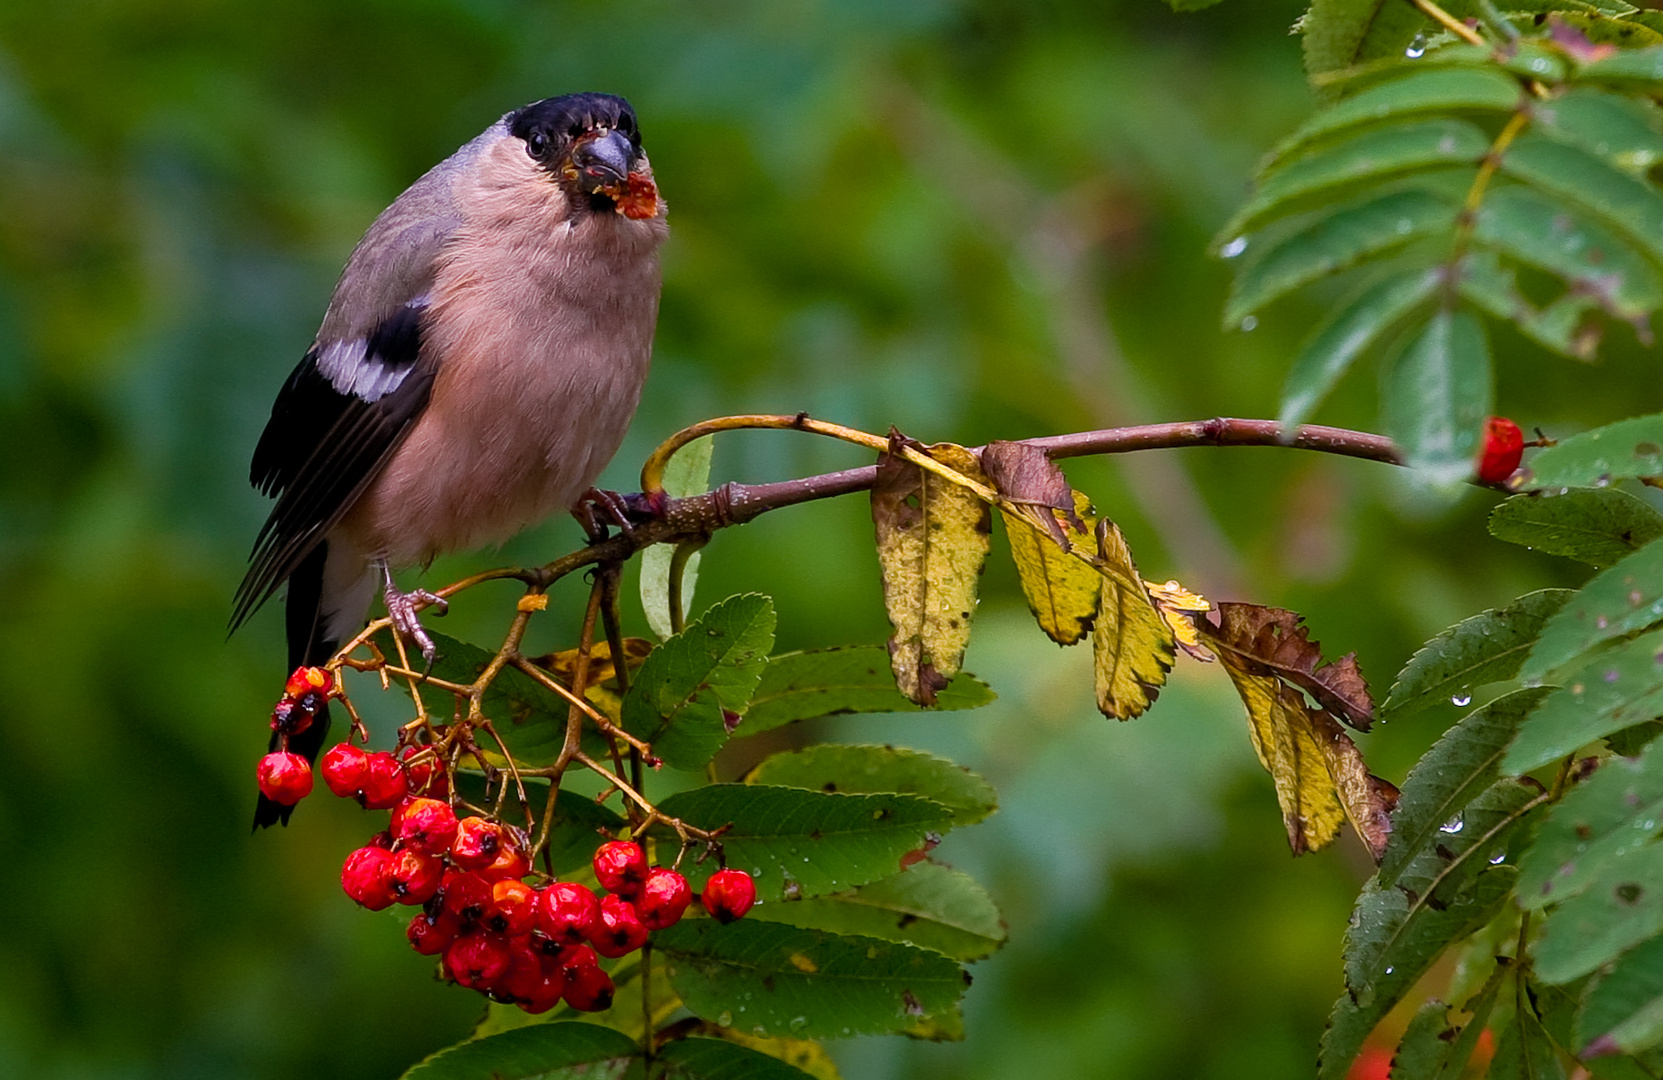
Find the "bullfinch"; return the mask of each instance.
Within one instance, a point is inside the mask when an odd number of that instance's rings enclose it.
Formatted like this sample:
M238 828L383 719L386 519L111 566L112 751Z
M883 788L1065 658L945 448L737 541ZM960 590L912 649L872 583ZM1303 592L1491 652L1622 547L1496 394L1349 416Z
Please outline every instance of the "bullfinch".
M276 501L252 548L251 565L236 594L233 630L287 582L286 623L289 668L323 663L362 626L378 589L396 626L433 658L433 644L414 618L411 597L395 588L392 569L425 563L441 553L494 544L580 501L622 442L647 374L660 292L659 250L668 231L632 106L617 96L583 93L545 99L510 112L412 184L374 222L354 249L339 279L313 344L282 387L252 458L251 483ZM309 727L287 736L287 749L314 760L328 733L328 711L320 711ZM292 809L260 795L255 828L287 821Z

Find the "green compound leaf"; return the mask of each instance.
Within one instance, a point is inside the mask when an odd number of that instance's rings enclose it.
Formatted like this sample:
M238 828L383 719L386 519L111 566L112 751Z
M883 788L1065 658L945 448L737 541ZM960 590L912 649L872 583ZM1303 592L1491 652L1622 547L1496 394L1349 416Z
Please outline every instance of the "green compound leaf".
M1580 894L1610 865L1663 832L1663 743L1653 743L1637 759L1615 757L1605 762L1592 777L1572 788L1544 819L1534 842L1519 861L1518 904L1527 910L1538 910Z
M653 745L653 754L675 769L695 770L703 768L728 739L730 716L742 715L765 667L774 636L775 615L771 599L756 593L731 597L715 605L682 631L653 650L639 671L622 705L622 727Z
M1549 673L1601 644L1649 627L1663 619L1663 542L1653 541L1597 574L1548 622L1520 672L1525 679L1540 681Z
M512 666L506 666L487 689L480 707L517 755L536 756L540 751L557 749L563 743L568 702ZM495 654L476 645L429 630L439 652L431 672L432 677L465 685L472 684L493 660ZM449 716L456 710L456 696L424 684L422 691L423 701L439 716Z
M1403 786L1399 802L1392 816L1392 832L1373 885L1377 889L1393 886L1414 865L1424 870L1424 859L1436 844L1447 846L1451 835L1468 836L1465 813L1469 803L1493 786L1500 775L1500 760L1521 722L1549 691L1537 687L1506 695L1473 712L1444 734L1413 768Z
M1003 945L1007 936L998 911L987 891L969 875L934 863L922 862L896 875L848 892L826 895L797 902L759 905L750 917L810 929L903 942L939 952L962 962L983 959Z
M1303 33L1303 48L1307 74L1313 77L1352 67L1362 62L1379 59L1400 60L1416 33L1428 25L1426 18L1408 5L1381 2L1377 0L1314 0L1298 26Z
M461 1043L435 1053L403 1074L402 1080L596 1080L618 1080L640 1053L635 1041L617 1031L594 1024L559 1022L537 1024Z
M903 856L922 847L954 824L950 810L940 804L914 796L830 794L791 788L734 784L715 784L670 795L658 804L662 814L710 831L729 825L720 838L728 865L753 874L762 901L810 897L863 885L899 872ZM681 867L696 891L718 867L713 859L700 864L689 860ZM672 840L674 834L661 826L654 834Z
M821 1038L899 1032L923 1018L952 1009L969 981L959 964L935 952L871 938L843 936L750 919L723 926L710 919L689 919L654 935L655 953L669 965L670 981L695 1016L762 1037Z
M1510 322L1523 334L1550 350L1572 359L1591 360L1596 355L1601 333L1600 323L1591 316L1602 306L1595 297L1567 289L1539 310L1525 297L1518 284L1516 267L1504 264L1498 252L1476 248L1462 261L1457 285L1462 298L1503 321Z
M1451 232L1459 208L1437 194L1416 187L1378 194L1325 211L1290 234L1276 239L1261 251L1250 244L1246 258L1235 278L1224 315L1225 328L1233 328L1246 316L1307 283L1348 268L1372 256L1387 252L1421 237Z
M1481 613L1452 626L1426 643L1400 672L1382 709L1383 719L1407 715L1438 702L1468 698L1476 687L1514 678L1548 618L1560 609L1574 594L1573 590L1549 589L1524 595L1505 607Z
M1578 1053L1584 1057L1612 1054L1639 1055L1663 1042L1663 937L1654 937L1642 943L1618 960L1609 972L1596 977L1585 995L1585 1006L1577 1022ZM1655 1074L1659 1055L1653 1054L1650 1061L1643 1061Z
M1560 495L1542 496L1516 495L1498 504L1491 512L1488 525L1490 534L1502 540L1551 554L1567 557L1600 568L1609 567L1663 535L1663 516L1644 501L1628 493L1612 489L1577 488Z
M770 658L735 736L751 735L800 720L847 713L943 711L976 708L995 700L996 695L985 683L964 672L938 692L933 710L914 704L896 689L887 649L881 645L842 647L781 654Z
M1653 633L1632 640L1593 659L1588 665L1564 677L1564 685L1551 693L1521 727L1503 761L1503 771L1513 775L1527 772L1573 753L1590 742L1645 722L1663 713L1663 634Z
M952 761L923 752L878 745L825 744L798 751L781 752L764 760L747 775L744 782L849 794L896 793L920 796L941 804L951 812L958 826L983 820L997 808L996 791L978 775Z
M1517 1005L1513 1016L1501 1031L1487 1075L1492 1080L1564 1080L1565 1074L1559 1057L1527 993L1519 992L1515 998Z
M1663 160L1663 135L1656 129L1663 120L1655 106L1630 97L1584 87L1573 89L1560 97L1538 104L1534 113L1537 130L1553 138L1570 143L1609 161L1623 171L1642 177Z
M1388 432L1402 449L1406 463L1435 484L1445 487L1460 483L1472 476L1484 420L1492 410L1491 363L1486 337L1479 319L1463 311L1439 310L1399 357L1387 377L1383 406Z
M722 1039L697 1037L669 1042L657 1054L655 1059L665 1067L664 1080L809 1080L810 1075L778 1058Z
M1656 265L1663 266L1663 193L1585 150L1538 135L1528 133L1518 139L1501 160L1501 171L1591 212L1649 258Z
M1568 438L1535 454L1530 462L1530 484L1543 488L1600 486L1629 478L1663 475L1663 414L1653 414L1621 421Z
M1255 192L1219 235L1228 239L1239 236L1284 213L1309 206L1317 195L1330 200L1347 187L1446 166L1476 164L1487 152L1490 140L1483 130L1466 121L1443 119L1392 124L1372 129L1274 165L1259 178Z
M1533 951L1537 975L1547 983L1564 983L1593 971L1663 930L1663 845L1651 844L1638 847L1608 864L1590 878L1584 890L1549 912Z
M1303 423L1355 360L1433 296L1440 280L1436 269L1407 271L1393 274L1368 287L1352 301L1338 309L1302 349L1291 368L1285 385L1279 422L1286 428Z

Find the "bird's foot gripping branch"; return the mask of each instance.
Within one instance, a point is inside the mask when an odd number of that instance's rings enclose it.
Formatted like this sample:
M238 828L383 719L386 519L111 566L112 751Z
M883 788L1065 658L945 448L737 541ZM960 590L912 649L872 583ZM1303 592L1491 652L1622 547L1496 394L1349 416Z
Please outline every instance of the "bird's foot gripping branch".
M680 432L648 459L642 488L663 514L540 568L492 570L434 593L448 601L488 580L517 579L526 586L494 651L436 634L438 659L425 668L386 618L373 623L322 666L295 672L272 719L280 745L260 766L263 794L288 807L312 788L306 760L283 750L333 698L352 720L349 739L324 753L319 771L332 791L392 817L344 862L342 888L363 907L409 909L408 939L447 979L492 999L475 1039L416 1067L413 1076L503 1075L506 1061L535 1061L539 1070L644 1057L693 1077L747 1064L768 1076L827 1075L832 1066L814 1039L876 1033L958 1038L967 964L988 957L1006 938L998 911L981 884L930 857L945 831L981 820L996 808L991 787L953 762L892 746L821 745L772 755L733 782L719 782L716 756L729 741L832 713L968 709L993 699L990 688L960 671L996 510L1038 627L1061 646L1091 640L1096 702L1106 716L1131 720L1152 706L1179 653L1224 667L1246 707L1248 737L1271 776L1294 853L1325 847L1350 823L1376 861L1388 854L1396 789L1369 774L1345 727L1367 729L1376 711L1352 656L1328 664L1292 611L1207 600L1175 582L1146 583L1120 530L1072 486L1052 458L1158 447L1279 444L1392 462L1392 444L1364 433L1224 418L968 448L854 431L801 416L723 418ZM776 612L765 595L733 595L683 624L690 554L717 530L778 507L857 490L868 490L892 633L888 643L772 655ZM715 431L763 427L828 434L878 451L877 465L819 477L665 498L665 474L697 460ZM529 657L520 646L556 582L586 565L597 568L573 648ZM368 733L341 677L347 668L405 688L414 712L391 746L367 753ZM667 634L659 644L624 636L617 614L621 562L654 544L674 554L643 573L644 598ZM703 466L678 485L701 490Z

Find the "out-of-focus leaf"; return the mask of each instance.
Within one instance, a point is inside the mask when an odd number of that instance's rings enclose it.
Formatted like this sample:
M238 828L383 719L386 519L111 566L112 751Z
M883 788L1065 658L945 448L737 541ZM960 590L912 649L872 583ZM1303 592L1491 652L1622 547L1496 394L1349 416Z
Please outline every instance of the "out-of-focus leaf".
M1608 56L1578 65L1576 81L1586 83L1604 83L1644 90L1663 79L1663 47L1653 47L1634 50L1620 50Z
M779 1038L762 1038L728 1027L723 1027L710 1023L701 1026L702 1032L708 1036L723 1039L779 1059L817 1080L842 1080L835 1064L822 1044L809 1039Z
M1530 485L1544 488L1603 486L1623 479L1663 475L1663 414L1653 414L1619 421L1566 439L1535 454L1530 461Z
M1301 615L1295 612L1261 605L1228 602L1217 605L1219 626L1206 635L1214 647L1264 667L1299 687L1357 730L1367 731L1373 719L1373 706L1368 687L1352 652L1332 662L1324 663L1320 643L1310 639Z
M895 875L848 892L826 895L796 902L760 905L750 917L804 928L904 942L936 951L961 961L981 960L1002 946L1007 936L995 904L982 886L965 873L925 861Z
M1598 300L1569 289L1539 309L1525 298L1518 285L1516 270L1504 264L1496 252L1477 248L1462 261L1458 287L1461 296L1480 309L1514 325L1520 332L1550 350L1572 359L1591 360L1596 354L1604 328L1594 314L1601 306Z
M1663 744L1653 744L1637 759L1615 757L1605 762L1593 776L1572 788L1547 815L1531 847L1521 856L1517 903L1527 910L1538 910L1581 893L1610 864L1663 832Z
M663 1065L665 1080L806 1080L811 1075L779 1058L725 1039L696 1037L671 1041L657 1052L655 1059Z
M1093 634L1095 691L1098 708L1108 717L1124 720L1140 716L1154 701L1175 659L1175 635L1154 605L1136 569L1129 549L1117 526L1105 519L1097 524L1101 592Z
M1399 674L1381 710L1384 716L1405 716L1440 701L1455 701L1464 705L1475 688L1515 677L1546 621L1575 594L1571 589L1548 589L1524 595L1507 606L1483 612L1444 630L1418 650Z
M658 804L662 813L707 830L731 826L720 836L727 864L750 873L756 880L758 897L765 902L845 890L886 877L902 869L902 857L953 826L951 811L933 801L908 795L880 794L832 794L793 788L738 784L715 784L670 795ZM716 868L715 859L696 864L690 860L681 868L696 890ZM668 840L675 835L662 827L654 834Z
M1372 284L1348 304L1338 308L1303 347L1291 367L1283 392L1279 420L1285 429L1303 423L1354 361L1435 294L1440 279L1437 269L1400 271Z
M1221 0L1165 0L1174 12L1182 12L1197 11L1212 7L1221 2Z
M1663 542L1653 541L1597 574L1548 621L1520 672L1524 678L1540 680L1550 671L1572 661L1595 646L1645 628L1663 619Z
M1042 533L1019 521L1002 509L1001 514L1024 596L1041 629L1058 644L1075 644L1091 631L1095 619L1101 587L1099 574ZM1095 521L1088 497L1073 492L1075 522L1064 514L1048 508L1043 509L1067 544L1090 544Z
M1469 803L1492 787L1500 775L1500 761L1520 722L1549 691L1539 687L1508 694L1477 710L1449 729L1412 769L1403 786L1401 797L1392 817L1392 834L1373 885L1382 888L1394 885L1404 873L1452 834L1465 832L1464 811Z
M872 938L843 936L750 919L722 925L712 920L689 919L654 934L655 953L669 964L671 982L689 1009L702 1018L768 1036L819 1038L894 1032L923 1017L952 1008L969 981L959 964L936 952Z
M1636 323L1646 338L1645 317L1663 302L1663 282L1654 266L1625 241L1601 225L1568 210L1560 200L1552 199L1524 186L1499 186L1484 199L1474 223L1473 240L1561 277L1577 293L1595 298L1611 316Z
M1219 235L1232 238L1249 232L1281 214L1302 208L1318 195L1328 199L1361 182L1383 180L1419 171L1452 165L1475 164L1486 154L1490 140L1481 129L1465 120L1441 119L1382 125L1280 162L1261 176L1254 192Z
M1489 531L1496 538L1543 552L1575 559L1599 568L1609 567L1663 535L1663 516L1639 498L1620 490L1584 488L1546 496L1518 495L1497 504L1489 518Z
M1579 1057L1601 1057L1614 1054L1639 1054L1663 1043L1663 937L1653 937L1620 958L1610 971L1596 977L1584 997L1585 1006L1578 1020Z
M1513 774L1524 773L1571 754L1588 743L1663 714L1663 633L1654 632L1626 643L1593 659L1588 665L1566 676L1561 687L1553 691L1521 726L1503 761L1503 771Z
M1594 213L1652 260L1655 265L1663 265L1663 192L1580 148L1528 133L1518 138L1502 158L1501 170Z
M662 640L673 634L673 622L671 618L669 578L675 547L667 544L654 544L641 553L639 588L645 615L652 630ZM672 457L665 467L661 481L665 493L673 497L684 497L707 492L714 442L714 438L703 438L686 445ZM681 599L683 609L680 615L684 620L690 615L701 555L695 551L685 562L682 573Z
M947 808L960 826L982 820L997 808L997 797L993 787L975 773L947 759L918 751L883 745L824 744L797 751L780 752L764 760L744 778L747 784L770 785L849 794L898 793L925 797Z
M730 730L728 714L742 715L766 665L773 641L776 618L771 599L758 593L731 597L715 605L651 653L623 701L622 716L624 729L652 744L654 754L674 768L693 770L703 768L727 740Z
M1486 338L1480 321L1465 311L1439 310L1393 365L1382 397L1387 431L1402 450L1406 463L1437 485L1455 485L1473 476L1483 422L1492 410L1491 360Z
M962 1007L962 1003L955 1003L952 1007L918 1019L899 1033L915 1040L934 1042L952 1042L963 1041L966 1037Z
M1461 1026L1453 1023L1449 1019L1450 1007L1442 1001L1433 999L1423 1003L1410 1020L1393 1056L1390 1075L1393 1080L1433 1080L1448 1061Z
M1552 137L1578 146L1637 176L1644 177L1652 167L1663 161L1663 135L1658 132L1658 124L1663 121L1655 105L1624 95L1605 92L1588 87L1577 87L1560 96L1537 104L1534 109L1535 129Z
M1294 232L1278 238L1260 252L1250 246L1232 284L1224 315L1225 328L1234 328L1245 317L1303 285L1424 236L1448 233L1453 227L1458 208L1432 192L1411 188L1377 194L1327 210Z
M1448 1006L1432 1000L1417 1013L1392 1064L1392 1080L1459 1080L1493 1011L1507 969L1495 964L1490 977L1461 1008L1469 1017L1464 1024L1448 1023ZM1319 1055L1318 1080L1338 1080L1346 1075L1363 1043L1384 1014L1376 1002L1360 1007L1349 992L1343 993L1332 1010ZM1435 1047L1418 1045L1427 1034L1438 1043ZM1413 1035L1417 1045L1409 1044Z
M1400 60L1416 33L1428 25L1426 18L1409 5L1381 3L1376 0L1314 0L1298 25L1303 33L1303 49L1307 74L1313 76L1349 68L1362 62L1382 58Z
M978 579L988 553L991 522L988 506L965 488L901 458L898 447L905 444L971 479L986 483L975 455L961 446L945 443L930 447L894 435L892 451L880 461L871 499L887 612L894 631L890 640L892 667L900 691L917 704L929 706L960 668L977 602Z
M900 694L890 669L889 652L882 646L852 646L780 654L770 658L747 709L733 735L753 735L795 721L844 713L917 712L924 709ZM980 707L996 699L993 690L972 675L966 673L938 692L932 709L945 711Z
M1565 1073L1560 1058L1540 1020L1528 994L1521 991L1515 996L1516 1008L1510 1022L1501 1030L1487 1076L1491 1080L1563 1080ZM1514 978L1523 978L1516 972Z
M594 1024L562 1022L533 1025L458 1044L435 1053L406 1072L401 1080L576 1080L604 1080L621 1077L640 1050L633 1040L614 1030Z
M1593 971L1663 930L1663 844L1641 845L1605 865L1588 882L1585 889L1549 912L1533 951L1537 975L1547 983L1563 983Z

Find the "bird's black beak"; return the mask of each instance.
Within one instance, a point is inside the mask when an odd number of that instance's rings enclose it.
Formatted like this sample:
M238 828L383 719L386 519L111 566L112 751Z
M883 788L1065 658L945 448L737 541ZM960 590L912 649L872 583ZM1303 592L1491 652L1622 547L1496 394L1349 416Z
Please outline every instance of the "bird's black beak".
M586 194L614 194L626 183L634 147L627 137L615 130L579 142L573 149L571 157L572 165L577 174L578 187Z

